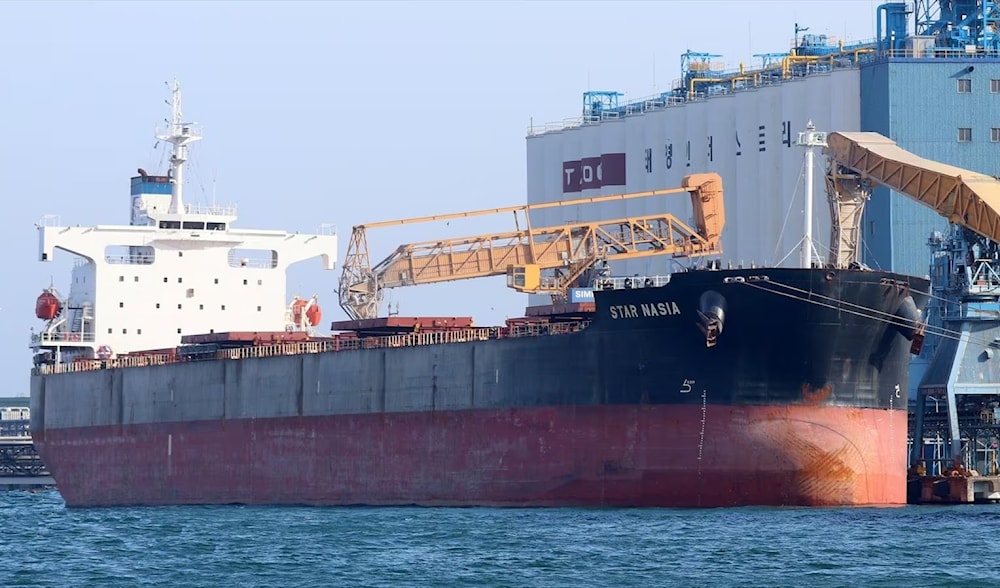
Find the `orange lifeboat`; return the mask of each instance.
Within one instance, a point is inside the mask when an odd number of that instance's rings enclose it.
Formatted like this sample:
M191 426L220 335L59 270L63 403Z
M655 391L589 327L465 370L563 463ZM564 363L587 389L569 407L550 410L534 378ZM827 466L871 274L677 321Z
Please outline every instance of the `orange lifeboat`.
M320 306L315 303L306 310L306 318L309 324L314 327L318 325L322 317L322 312Z
M303 326L307 324L314 327L318 325L322 317L322 312L314 297L311 301L298 298L295 298L291 306L292 322L297 326Z
M36 317L43 320L51 320L58 316L62 309L61 304L57 297L49 290L43 290L42 294L40 294L36 301Z

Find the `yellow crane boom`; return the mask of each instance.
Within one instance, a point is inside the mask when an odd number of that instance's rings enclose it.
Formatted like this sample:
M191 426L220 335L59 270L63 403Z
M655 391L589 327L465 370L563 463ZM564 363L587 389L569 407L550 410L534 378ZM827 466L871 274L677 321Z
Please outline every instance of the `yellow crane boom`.
M499 275L508 275L508 286L523 292L552 294L555 298L565 298L569 287L599 261L636 258L654 255L699 256L721 253L720 239L725 220L721 179L716 173L686 175L680 188L613 195L396 220L354 226L339 286L340 305L353 320L377 317L384 289L396 287ZM501 213L514 213L516 231L420 242L402 245L372 268L367 241L367 229L470 217ZM585 205L666 195L690 192L696 227L691 227L668 214L658 214L531 228L529 212L547 208Z
M830 263L837 267L844 267L858 260L860 240L860 216L870 192L870 182L888 187L931 208L949 220L996 242L1000 242L1000 181L991 176L922 158L901 148L892 140L874 132L834 132L827 135L827 147L823 150L832 162L827 177L828 191L831 197L832 227Z

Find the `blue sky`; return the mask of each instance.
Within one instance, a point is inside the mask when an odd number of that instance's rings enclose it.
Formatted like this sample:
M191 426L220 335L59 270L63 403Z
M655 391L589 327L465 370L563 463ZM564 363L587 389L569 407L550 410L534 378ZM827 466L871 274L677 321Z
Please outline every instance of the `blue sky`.
M11 384L0 396L27 394L29 329L42 326L32 313L35 296L52 281L68 292L69 255L49 264L38 263L36 222L45 214L58 214L64 224L126 224L129 210L128 180L138 167L164 172L162 149L154 150L153 128L167 116L165 81L177 78L183 85L186 118L200 122L205 140L194 145L185 201L235 203L240 207L239 227L313 231L327 221L339 227L342 258L352 224L524 203L526 127L579 115L585 89L618 90L633 98L667 90L679 75L680 54L687 49L722 54L729 67L755 63L751 54L788 50L796 21L814 32L852 40L873 39L876 1L697 1L693 2L0 2L0 73L5 141L0 149L0 183L6 206L1 233L10 273L0 297L0 332L5 333L0 368ZM476 317L477 324L492 324L522 313L527 298L506 290L500 277L394 291L402 313ZM317 260L294 267L289 279L290 294L319 294L325 321L345 318L335 301L338 272L323 272ZM369 237L375 258L387 255L398 243L442 236L432 227L372 232ZM507 217L494 217L448 229L461 234L513 229Z

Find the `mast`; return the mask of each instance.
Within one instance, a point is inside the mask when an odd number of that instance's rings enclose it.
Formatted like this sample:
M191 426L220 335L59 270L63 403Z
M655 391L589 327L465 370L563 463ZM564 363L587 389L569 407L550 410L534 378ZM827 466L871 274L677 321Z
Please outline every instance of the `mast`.
M187 145L202 138L192 128L196 123L183 121L181 106L181 90L179 82L175 80L172 89L171 109L172 113L169 130L156 136L160 139L174 145L170 160L171 167L169 175L171 179L171 200L168 213L182 215L185 211L182 192L183 188L183 167L188 157Z
M813 254L812 221L813 214L812 210L814 186L813 173L815 147L824 147L826 143L826 133L816 131L811 119L807 124L806 131L799 134L796 144L805 147L805 198L804 221L804 236L802 241L800 265L803 269L812 267Z

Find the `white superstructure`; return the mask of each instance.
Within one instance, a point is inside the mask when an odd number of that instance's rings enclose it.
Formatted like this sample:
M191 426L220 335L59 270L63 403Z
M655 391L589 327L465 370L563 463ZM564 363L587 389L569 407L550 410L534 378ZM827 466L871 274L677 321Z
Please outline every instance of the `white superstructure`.
M332 229L321 234L293 234L282 231L232 228L236 215L236 207L194 206L183 202L183 172L188 144L201 138L190 123L183 121L179 83L172 86L172 117L170 127L156 136L173 145L168 176L151 176L141 169L132 182L131 224L64 227L48 218L39 224L39 261L52 261L56 248L77 256L69 292L64 299L54 288L44 291L58 300L58 312L38 312L40 318L55 314L31 340L37 361L62 361L177 347L183 335L240 331L278 331L303 328L304 319L293 325L286 290L286 270L290 264L321 256L324 269L333 270L337 256L337 236Z

